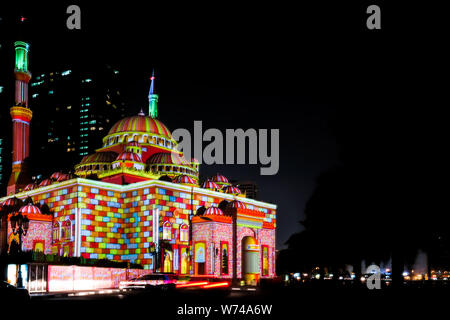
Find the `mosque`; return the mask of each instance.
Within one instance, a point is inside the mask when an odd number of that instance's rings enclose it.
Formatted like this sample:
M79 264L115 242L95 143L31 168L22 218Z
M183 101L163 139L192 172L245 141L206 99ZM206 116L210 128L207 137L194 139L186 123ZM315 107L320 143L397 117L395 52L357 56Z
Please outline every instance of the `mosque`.
M180 275L207 275L211 277L242 279L250 283L275 276L275 247L276 205L247 198L222 175L218 173L199 185L199 162L194 159L187 159L177 149L177 144L168 128L157 118L158 96L155 92L155 76L151 77L148 115L143 112L123 119L113 125L94 154L84 156L74 169L74 174L56 172L49 177L37 182L28 180L25 160L29 154L29 129L33 113L28 104L28 83L31 77L28 67L29 44L17 40L15 44L16 56L15 74L16 84L15 105L10 109L13 125L12 173L7 188L7 195L0 199L0 208L6 223L2 223L1 233L2 247L9 251L16 249L40 251L50 254L137 263L154 272L174 273ZM19 221L26 226L27 232L19 237L17 226Z

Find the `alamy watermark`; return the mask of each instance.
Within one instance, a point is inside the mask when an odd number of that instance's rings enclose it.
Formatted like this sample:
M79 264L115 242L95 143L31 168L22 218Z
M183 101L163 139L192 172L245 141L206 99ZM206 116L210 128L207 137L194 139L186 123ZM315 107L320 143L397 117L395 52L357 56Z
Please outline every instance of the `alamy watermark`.
M265 166L260 168L260 175L276 175L279 169L279 129L255 129L251 128L244 131L243 129L225 129L225 138L223 132L218 129L212 128L208 129L203 132L202 121L194 121L194 135L193 140L189 130L181 128L177 129L172 132L173 138L178 141L178 151L181 151L186 159L191 159L193 149L193 157L201 163L210 164L259 164ZM203 148L203 142L209 143Z
M379 266L377 265L371 265L366 269L366 273L371 274L367 279L366 286L367 284L368 289L372 290L375 289L381 289L381 271Z

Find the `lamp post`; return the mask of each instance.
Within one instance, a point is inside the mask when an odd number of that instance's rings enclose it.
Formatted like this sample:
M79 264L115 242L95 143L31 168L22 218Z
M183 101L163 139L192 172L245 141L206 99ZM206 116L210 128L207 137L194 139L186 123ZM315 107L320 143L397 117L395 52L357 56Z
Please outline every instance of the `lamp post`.
M19 211L19 213L13 214L10 219L10 223L12 231L14 235L18 234L19 236L19 241L18 252L22 252L22 235L26 236L29 226L29 220L27 216L23 216ZM23 281L21 269L21 265L19 265L19 267L17 279L17 287L22 288L23 286Z

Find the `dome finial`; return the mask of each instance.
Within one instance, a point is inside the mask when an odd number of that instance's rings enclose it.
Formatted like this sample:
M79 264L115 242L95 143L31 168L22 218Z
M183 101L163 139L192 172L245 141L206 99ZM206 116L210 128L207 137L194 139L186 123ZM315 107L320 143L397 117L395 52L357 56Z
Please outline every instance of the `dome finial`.
M158 95L154 92L155 74L154 70L153 68L152 75L150 78L151 81L149 93L148 99L149 97L149 114L151 118L155 119L157 116L157 109Z
M145 116L145 113L144 113L142 108L141 108L139 113L137 114L140 116Z

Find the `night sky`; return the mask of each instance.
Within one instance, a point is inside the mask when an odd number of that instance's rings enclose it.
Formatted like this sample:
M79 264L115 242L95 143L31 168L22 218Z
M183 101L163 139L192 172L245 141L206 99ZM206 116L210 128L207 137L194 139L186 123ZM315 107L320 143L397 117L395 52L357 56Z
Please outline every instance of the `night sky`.
M299 231L305 205L314 188L318 175L341 162L342 144L353 150L345 155L358 161L358 148L372 151L375 157L380 157L381 144L369 145L384 133L382 121L389 117L398 99L390 99L400 81L397 75L405 70L411 71L404 62L411 57L393 51L394 46L421 33L407 33L416 28L393 20L393 16L407 9L383 10L383 30L369 32L365 26L365 9L369 3L351 4L330 4L322 2L297 7L278 4L247 7L229 2L212 5L189 4L160 8L150 2L145 7L139 2L123 2L95 7L87 2L57 2L51 5L19 5L0 12L2 45L0 52L1 80L12 99L13 77L12 41L16 39L19 15L27 16L25 33L31 44L31 70L48 71L75 59L87 59L118 66L124 86L124 92L128 115L136 114L142 106L146 110L150 74L154 67L157 74L157 91L160 97L159 117L171 131L177 128L193 129L193 120L203 120L203 128L257 128L280 129L280 170L276 176L259 176L259 166L233 165L201 165L201 174L207 176L220 172L230 179L253 180L259 185L260 199L278 204L277 248L281 248L292 233ZM82 31L66 29L66 6L74 3L81 5Z

